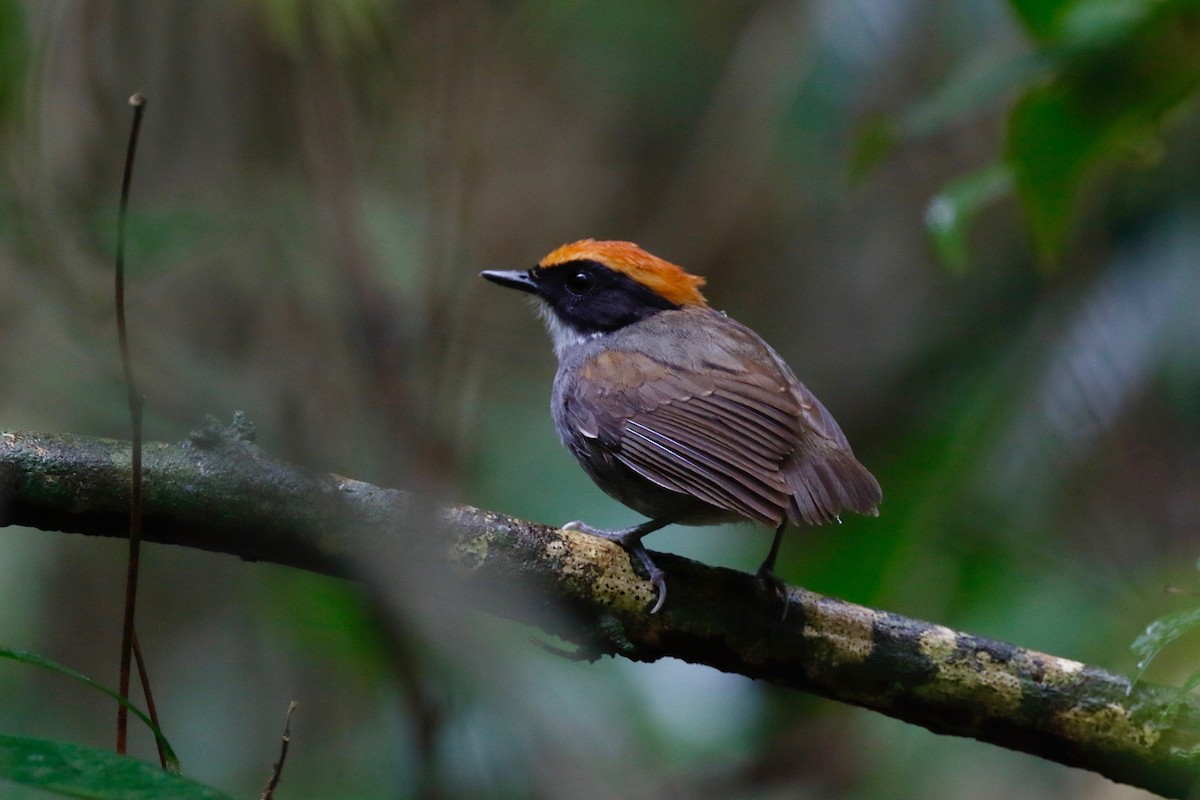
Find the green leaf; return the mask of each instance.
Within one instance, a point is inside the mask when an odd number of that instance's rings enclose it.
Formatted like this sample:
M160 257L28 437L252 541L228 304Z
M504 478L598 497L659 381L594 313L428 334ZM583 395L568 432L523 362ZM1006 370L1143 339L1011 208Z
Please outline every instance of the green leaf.
M1059 20L1064 12L1072 5L1073 0L1010 0L1010 4L1017 15L1034 37L1046 40L1053 38L1057 34Z
M228 796L216 790L177 775L165 772L156 765L118 755L113 752L76 744L0 735L0 778L15 783L37 788L65 797L93 800L229 800Z
M1165 714L1169 714L1181 703L1182 703L1191 692L1200 685L1200 668L1192 673L1188 677L1181 686L1175 698L1167 707L1164 711Z
M1046 262L1051 262L1058 256L1079 182L1083 176L1085 168L1097 155L1099 137L1103 127L1089 119L1086 110L1074 108L1072 100L1056 84L1026 95L1015 108L1009 120L1007 154L1037 250Z
M1098 47L1110 45L1133 33L1137 27L1145 23L1160 3L1143 0L1077 0L1060 15L1058 28L1059 40L1070 47Z
M127 700L114 691L78 672L37 654L25 651L0 646L0 658L6 658L48 670L84 684L109 696L125 707L148 727L162 747L167 764L167 770L174 774L178 774L180 770L179 762L169 742L158 726L154 725L148 716Z
M1018 17L1034 37L1045 43L1064 44L1099 43L1125 36L1163 6L1172 3L1161 0L1011 0L1011 4ZM1174 0L1176 5L1185 5L1190 0Z
M1184 635L1195 630L1200 630L1200 607L1186 611L1174 613L1160 618L1152 622L1140 636L1131 644L1131 649L1138 657L1138 671L1133 680L1134 685L1138 682L1154 658L1166 647Z
M968 268L969 254L967 236L972 221L981 209L999 197L1008 193L1012 187L1012 175L1006 163L997 163L948 184L930 203L926 210L925 221L936 251L944 266L956 272L963 272Z

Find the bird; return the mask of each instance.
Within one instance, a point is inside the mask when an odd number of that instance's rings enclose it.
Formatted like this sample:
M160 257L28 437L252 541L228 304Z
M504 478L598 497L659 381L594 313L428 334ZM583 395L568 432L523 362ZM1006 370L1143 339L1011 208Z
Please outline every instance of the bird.
M670 524L705 525L745 519L775 528L771 549L756 574L786 602L786 585L773 573L782 535L788 523L815 525L839 520L843 510L877 516L883 493L877 480L856 458L844 433L824 405L798 380L783 359L753 330L710 306L701 291L706 280L629 242L583 239L557 247L528 270L483 270L485 280L535 296L559 361L551 396L552 417L560 440L596 484L610 496L649 519L631 527L606 531L575 520L562 527L616 541L643 565L657 595L651 614L666 603L666 579L641 542L645 536Z

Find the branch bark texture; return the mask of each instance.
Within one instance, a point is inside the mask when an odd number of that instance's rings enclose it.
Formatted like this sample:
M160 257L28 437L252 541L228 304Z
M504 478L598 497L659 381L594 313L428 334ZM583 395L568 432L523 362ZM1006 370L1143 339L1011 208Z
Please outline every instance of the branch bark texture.
M513 616L577 643L583 656L613 655L646 662L669 656L868 708L943 734L967 736L1081 768L1167 796L1190 797L1200 786L1200 702L1168 688L1139 683L1082 663L792 588L783 620L779 603L749 575L665 554L653 556L671 578L667 606L656 616L647 613L655 597L648 581L635 572L626 553L611 542L464 506L446 508L421 539L438 543L430 552L447 563L488 611ZM430 518L413 512L407 494L332 475L310 473L273 459L233 429L212 426L179 444L150 443L145 446L144 538L341 576L353 576L353 565ZM0 432L0 524L118 537L128 530L130 443L65 435ZM501 594L535 602L495 604L486 599ZM564 615L538 614L548 603L566 610Z

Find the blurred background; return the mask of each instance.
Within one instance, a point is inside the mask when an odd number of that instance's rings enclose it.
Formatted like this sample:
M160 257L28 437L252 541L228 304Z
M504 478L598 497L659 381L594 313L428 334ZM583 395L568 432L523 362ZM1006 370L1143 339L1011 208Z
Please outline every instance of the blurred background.
M833 412L885 490L881 516L789 535L778 572L807 588L1133 674L1132 640L1157 616L1195 605L1200 495L1200 124L1195 101L1196 27L1167 3L848 0L394 2L383 0L0 1L0 428L129 437L111 303L116 205L133 91L149 96L129 219L129 325L151 440L180 441L205 415L245 410L271 454L317 469L551 523L633 524L638 517L596 490L556 440L547 408L554 356L530 304L478 279L479 269L528 267L556 245L582 237L629 239L708 278L708 299L765 336ZM479 612L422 602L420 590L383 584L384 608L350 584L216 555L151 545L144 550L139 626L165 727L189 775L239 797L255 796L268 779L289 699L300 703L279 798L506 797L1138 798L1144 794L1058 765L683 663L570 662L531 644L539 633ZM37 652L116 685L125 544L9 528L0 532L0 643ZM0 663L0 731L109 747L115 714L101 696L16 664ZM752 571L769 546L769 531L746 526L662 531L649 546ZM1147 677L1177 686L1198 666L1194 641L1164 650ZM134 752L152 760L151 739L137 731ZM4 785L4 797L44 796Z

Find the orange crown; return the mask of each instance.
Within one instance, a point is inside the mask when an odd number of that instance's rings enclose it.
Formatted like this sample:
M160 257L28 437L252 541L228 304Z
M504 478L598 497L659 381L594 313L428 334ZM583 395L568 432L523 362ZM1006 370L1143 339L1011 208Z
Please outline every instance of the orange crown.
M585 239L559 247L542 259L538 266L542 268L549 268L578 260L591 260L624 274L675 304L708 306L706 301L699 289L706 282L703 277L690 274L677 265L653 255L632 242L620 241L598 241L591 239Z

